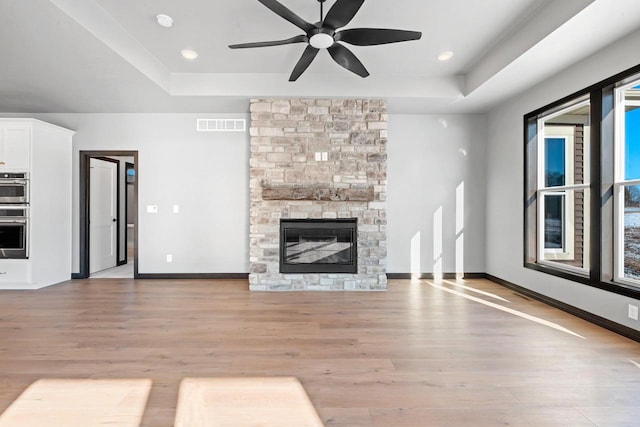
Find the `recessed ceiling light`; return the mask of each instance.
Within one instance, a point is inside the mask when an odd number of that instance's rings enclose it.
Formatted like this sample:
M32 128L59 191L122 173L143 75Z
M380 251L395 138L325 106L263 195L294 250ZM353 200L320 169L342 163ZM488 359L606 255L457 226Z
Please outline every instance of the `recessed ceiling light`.
M159 14L156 18L159 25L166 28L171 28L173 24L173 18L167 15L163 14Z
M447 61L451 59L454 55L454 53L450 51L446 51L439 54L438 57L437 57L439 61Z
M181 52L182 55L185 59L190 60L194 60L198 57L198 53L196 51L189 49L183 49Z

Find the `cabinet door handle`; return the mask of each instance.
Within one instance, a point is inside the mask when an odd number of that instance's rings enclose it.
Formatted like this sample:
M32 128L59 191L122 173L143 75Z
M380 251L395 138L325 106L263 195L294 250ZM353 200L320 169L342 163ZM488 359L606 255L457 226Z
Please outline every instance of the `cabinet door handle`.
M2 161L0 161L0 165L5 165L6 163Z

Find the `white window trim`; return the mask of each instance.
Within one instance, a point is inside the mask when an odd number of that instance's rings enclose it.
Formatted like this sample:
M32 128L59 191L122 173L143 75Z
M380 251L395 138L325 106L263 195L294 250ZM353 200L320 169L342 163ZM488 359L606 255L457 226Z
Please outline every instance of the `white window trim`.
M553 123L545 124L553 119L572 111L590 105L590 97L584 97L580 100L558 108L543 117L539 117L537 121L537 181L536 185L537 201L537 263L554 269L563 270L583 275L588 274L590 266L589 261L585 262L582 267L563 264L554 261L573 259L575 214L574 209L570 209L565 218L564 231L569 234L565 236L565 251L550 250L544 248L544 193L564 191L572 199L565 199L566 206L573 206L573 190L584 190L585 218L588 218L590 202L590 164L590 155L589 150L585 148L584 158L584 176L586 181L582 184L577 184L552 187L545 187L544 160L545 138L555 137L556 133L560 137L570 136L570 144L565 144L567 168L565 172L565 182L574 183L574 147L575 127L563 126L556 126L556 132L549 132L555 128ZM584 148L590 147L590 124L584 123ZM584 260L590 260L590 249L588 243L583 249ZM584 230L584 242L590 242L590 230L587 225Z
M624 277L624 187L629 186L640 185L640 179L629 180L625 180L624 176L625 154L625 108L627 104L632 105L638 105L637 101L632 101L628 103L625 100L625 91L633 87L640 85L640 80L637 79L618 87L614 90L614 182L613 189L614 209L614 281L619 283L636 286L640 286L640 281Z
M585 188L585 184L545 187L545 155L546 139L555 138L565 140L565 183L574 183L574 148L575 128L571 126L562 126L544 125L548 117L544 120L539 120L538 163L538 236L539 240L538 247L538 261L570 260L574 258L574 240L573 231L575 223L575 214L574 209L565 209L563 225L563 249L550 249L544 247L545 238L544 231L545 194L556 194L565 196L565 206L574 206L574 198L572 190ZM574 109L579 106L573 106L569 109Z

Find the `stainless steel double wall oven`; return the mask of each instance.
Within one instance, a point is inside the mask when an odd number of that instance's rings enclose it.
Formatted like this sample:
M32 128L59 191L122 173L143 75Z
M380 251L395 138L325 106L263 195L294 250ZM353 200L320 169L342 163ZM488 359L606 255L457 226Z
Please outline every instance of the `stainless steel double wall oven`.
M29 174L25 172L13 172L9 173L0 173L0 258L4 258L23 259L28 258L29 254L28 241L29 243L29 212L30 208L29 185Z

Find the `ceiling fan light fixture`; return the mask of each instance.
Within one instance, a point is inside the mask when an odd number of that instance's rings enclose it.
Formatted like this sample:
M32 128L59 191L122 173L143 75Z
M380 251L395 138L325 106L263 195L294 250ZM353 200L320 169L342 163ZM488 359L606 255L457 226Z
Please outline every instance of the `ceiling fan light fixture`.
M310 37L309 44L313 47L317 49L325 49L331 47L334 43L334 38L330 35L326 33L320 32Z

